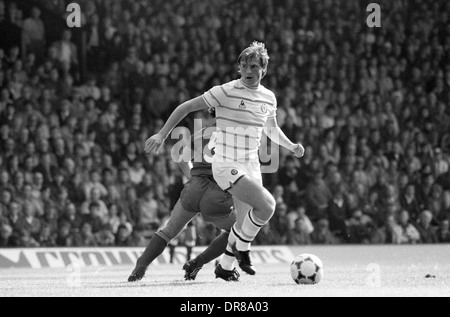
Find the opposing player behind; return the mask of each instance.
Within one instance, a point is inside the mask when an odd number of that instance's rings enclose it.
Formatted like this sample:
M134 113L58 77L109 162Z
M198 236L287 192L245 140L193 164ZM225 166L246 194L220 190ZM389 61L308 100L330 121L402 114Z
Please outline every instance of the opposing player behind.
M252 265L249 252L251 243L259 231L272 217L275 209L275 201L272 195L263 185L258 152L263 131L274 143L292 151L296 157L303 157L304 149L301 144L295 144L288 139L279 127L276 120L276 112L277 102L274 93L261 85L262 78L266 75L269 57L264 43L254 42L243 50L237 60L240 79L235 80L212 88L201 96L189 100L178 106L170 116L161 130L146 141L146 151L157 151L175 126L189 113L207 108L216 110L217 140L216 149L212 166L214 179L222 189L232 194L237 214L237 223L233 227L228 239L227 249L219 264L216 268L216 275L235 271L235 256L237 256L240 268L251 275L255 274L255 270Z
M209 153L202 153L207 150L213 151L213 146L208 144L214 129L205 128L194 133L192 137L195 158L201 158L192 162L180 161L180 167L189 180L185 185L179 199L171 213L170 217L165 226L156 232L150 240L148 245L144 252L139 258L133 271L127 281L136 282L143 278L149 265L163 252L170 242L177 237L191 220L201 213L205 221L210 222L223 231L220 235L213 240L206 250L183 266L186 280L194 280L202 266L223 254L227 244L229 233L236 219L231 195L219 188L213 178L211 164L206 161L205 156L213 156ZM228 281L239 281L239 274L235 269L216 276Z

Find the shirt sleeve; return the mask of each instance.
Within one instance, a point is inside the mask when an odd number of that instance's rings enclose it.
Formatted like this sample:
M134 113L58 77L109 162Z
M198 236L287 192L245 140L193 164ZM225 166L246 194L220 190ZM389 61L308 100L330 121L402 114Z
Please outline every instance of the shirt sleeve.
M221 87L219 86L215 86L209 90L202 95L203 98L207 104L209 108L215 108L220 106L221 105L219 99L219 93L221 89Z
M273 97L273 106L272 104L269 108L269 111L268 118L276 118L277 112L277 100L274 94L273 93L272 99Z

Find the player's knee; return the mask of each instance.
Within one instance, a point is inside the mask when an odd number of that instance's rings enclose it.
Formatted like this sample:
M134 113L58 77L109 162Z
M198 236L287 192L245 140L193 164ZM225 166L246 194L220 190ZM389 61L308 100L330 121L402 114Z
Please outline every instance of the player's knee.
M276 207L276 202L275 198L271 195L270 196L268 199L268 212L269 220L272 217L275 211Z
M259 215L261 219L262 220L266 220L270 219L273 215L275 210L276 205L276 201L272 195L268 195L261 201L261 205L259 209L259 210L261 214Z

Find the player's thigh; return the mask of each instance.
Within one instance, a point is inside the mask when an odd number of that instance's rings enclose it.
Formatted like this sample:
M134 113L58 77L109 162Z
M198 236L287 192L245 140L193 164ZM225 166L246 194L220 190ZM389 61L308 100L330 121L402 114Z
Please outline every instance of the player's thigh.
M252 207L259 210L271 210L275 208L275 202L273 197L271 193L264 187L261 185L260 181L248 175L245 175L234 184L232 186L228 191L236 198L240 201L251 206Z
M185 210L182 205L180 200L178 200L171 213L171 215L165 226L160 230L163 234L167 236L167 238L171 240L177 237L182 231L189 222L195 217L196 217L197 213Z
M211 181L206 177L192 176L190 180L185 184L183 189L180 195L180 201L184 209L188 211L197 213L200 212L200 201L201 201L205 191L208 190Z
M205 219L223 219L231 216L231 218L235 219L233 208L233 198L231 194L222 190L215 182L211 179L209 184L207 190L205 190L201 199L199 203L200 212Z
M227 216L220 218L209 218L206 216L204 216L204 220L211 223L216 227L225 231L230 232L232 227L236 222L236 213L232 212L234 213L231 213Z

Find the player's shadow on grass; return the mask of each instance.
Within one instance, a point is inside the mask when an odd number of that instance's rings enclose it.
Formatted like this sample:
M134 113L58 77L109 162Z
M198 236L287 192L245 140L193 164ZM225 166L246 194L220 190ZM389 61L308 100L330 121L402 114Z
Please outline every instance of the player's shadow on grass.
M208 284L208 282L199 282L191 281L187 282L182 280L176 281L164 281L160 282L156 281L148 280L147 281L143 280L144 281L130 283L125 281L111 282L105 282L97 284L92 286L92 288L128 288L149 287L153 287L151 288L160 287L172 286L181 287L188 287Z

